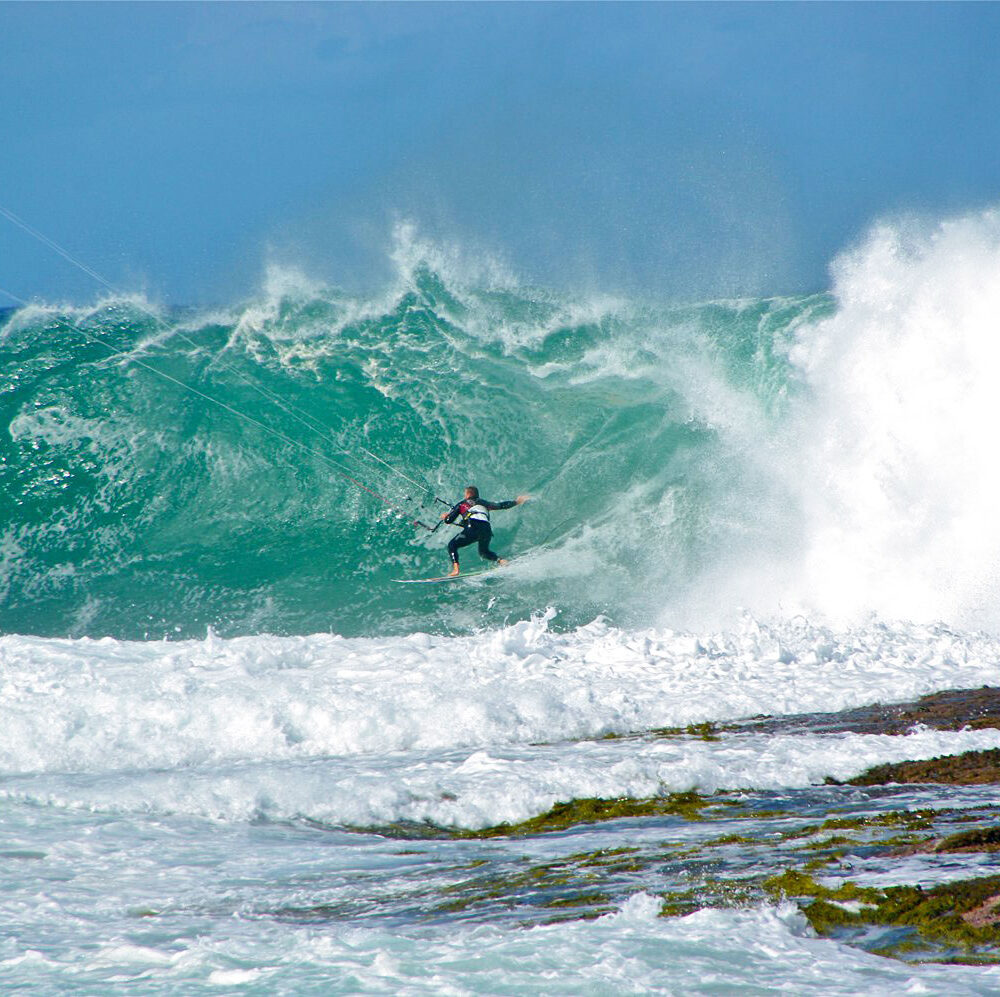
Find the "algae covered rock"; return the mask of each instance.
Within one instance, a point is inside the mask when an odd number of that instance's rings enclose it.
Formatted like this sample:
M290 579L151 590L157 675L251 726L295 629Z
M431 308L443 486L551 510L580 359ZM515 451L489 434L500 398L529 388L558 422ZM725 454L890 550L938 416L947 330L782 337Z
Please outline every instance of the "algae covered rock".
M950 756L943 756L923 761L907 761L877 766L848 781L847 785L868 786L895 783L939 783L967 785L1000 783L1000 748L980 751L972 751Z

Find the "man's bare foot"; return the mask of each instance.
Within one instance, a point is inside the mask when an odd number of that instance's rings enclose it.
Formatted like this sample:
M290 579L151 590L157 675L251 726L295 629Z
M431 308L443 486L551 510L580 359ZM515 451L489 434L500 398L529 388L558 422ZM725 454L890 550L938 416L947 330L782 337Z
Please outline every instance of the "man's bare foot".
M508 559L498 558L497 562L499 566L504 566L508 564Z
M450 572L448 577L453 577L459 575L460 571L460 568L458 564L453 564L452 570Z

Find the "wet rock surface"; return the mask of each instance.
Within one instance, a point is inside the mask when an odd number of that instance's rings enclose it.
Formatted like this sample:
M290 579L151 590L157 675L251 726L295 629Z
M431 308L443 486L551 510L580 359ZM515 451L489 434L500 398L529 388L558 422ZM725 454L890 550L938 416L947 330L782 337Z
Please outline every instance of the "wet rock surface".
M948 690L928 695L909 703L887 705L877 704L835 713L803 715L777 718L759 717L723 729L781 733L805 732L820 733L854 732L858 733L900 735L918 725L940 730L1000 728L1000 687Z
M849 781L850 785L862 786L871 785L917 783L933 783L967 785L1000 783L1000 750L993 749L984 751L974 751L922 761L909 761L878 766Z

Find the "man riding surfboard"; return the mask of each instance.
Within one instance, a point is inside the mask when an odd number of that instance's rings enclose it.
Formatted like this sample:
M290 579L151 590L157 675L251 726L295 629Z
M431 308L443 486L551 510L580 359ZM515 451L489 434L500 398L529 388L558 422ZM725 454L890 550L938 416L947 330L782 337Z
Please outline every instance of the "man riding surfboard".
M524 494L512 500L495 503L482 499L476 486L468 486L465 490L463 499L440 518L446 523L455 523L457 519L462 527L462 532L451 539L447 547L452 564L452 568L449 577L457 576L460 572L458 552L459 548L477 543L480 556L489 561L498 562L501 566L507 562L490 549L490 542L493 536L490 521L490 511L508 509L524 503L531 497Z

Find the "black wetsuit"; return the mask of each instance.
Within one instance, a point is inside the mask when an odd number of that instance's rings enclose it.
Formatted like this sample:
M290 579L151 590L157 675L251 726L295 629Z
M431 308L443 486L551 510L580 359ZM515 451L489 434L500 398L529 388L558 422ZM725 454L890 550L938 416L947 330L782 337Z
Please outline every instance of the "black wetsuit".
M451 539L448 545L448 551L453 564L459 564L458 549L478 542L479 556L490 561L497 561L500 557L488 547L493 534L489 520L489 511L508 509L517 505L516 499L495 503L476 498L464 500L454 506L444 519L445 523L452 523L461 517L462 532Z

